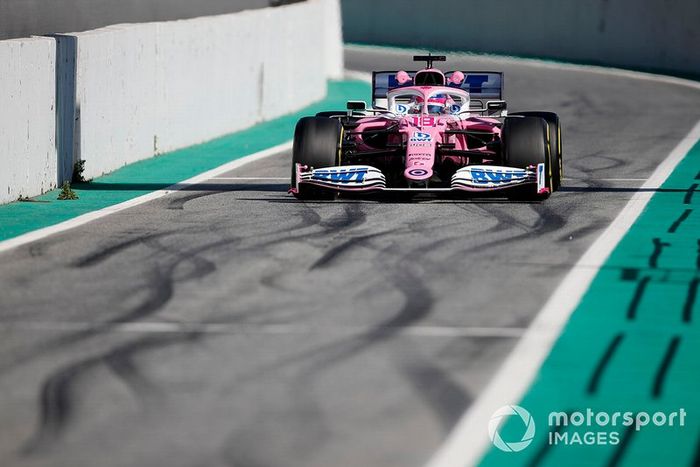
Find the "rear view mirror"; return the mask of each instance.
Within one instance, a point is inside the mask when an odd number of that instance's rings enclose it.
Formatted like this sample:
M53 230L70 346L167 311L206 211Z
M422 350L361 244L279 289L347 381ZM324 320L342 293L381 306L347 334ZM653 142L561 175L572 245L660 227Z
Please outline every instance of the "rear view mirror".
M507 103L504 101L491 101L487 102L487 110L490 111L502 111L507 109Z
M363 101L348 101L347 104L347 110L352 111L362 111L366 110L366 103Z

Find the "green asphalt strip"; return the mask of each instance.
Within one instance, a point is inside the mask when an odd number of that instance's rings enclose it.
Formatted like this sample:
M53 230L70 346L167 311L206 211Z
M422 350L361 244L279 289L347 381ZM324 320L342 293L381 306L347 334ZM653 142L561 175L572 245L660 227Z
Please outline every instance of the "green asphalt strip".
M700 432L700 178L700 143L697 143L653 196L645 209L604 264L565 327L522 401L516 403L531 413L536 429L531 444L518 452L508 452L492 447L481 460L481 466L682 466L699 465L698 442ZM517 415L502 418L499 434L505 443L522 441L527 425ZM628 411L643 424L647 413L661 423L675 411L674 426L657 426L653 419L637 431L635 424L626 428L623 416ZM549 422L551 412L565 412L571 416L569 426ZM613 412L621 412L613 428ZM685 411L684 426L680 426L681 410ZM588 408L593 416L588 427ZM587 418L582 421L577 411Z
M344 109L346 101L367 99L371 93L371 86L365 82L349 80L345 81L329 81L326 98L299 111L205 143L185 148L125 166L107 175L95 179L89 183L76 184L71 187L80 196L78 200L57 201L60 188L29 200L0 206L0 241L10 239L35 230L57 224L84 214L115 205L183 181L229 162L283 143L292 139L295 125L299 118L319 111Z

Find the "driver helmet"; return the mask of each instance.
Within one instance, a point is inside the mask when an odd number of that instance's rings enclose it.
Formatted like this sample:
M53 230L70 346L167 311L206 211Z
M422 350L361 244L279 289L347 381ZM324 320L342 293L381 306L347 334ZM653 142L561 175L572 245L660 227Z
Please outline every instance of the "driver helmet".
M428 113L433 115L444 114L449 112L449 108L447 108L446 103L446 98L439 95L429 98L427 104L427 109Z

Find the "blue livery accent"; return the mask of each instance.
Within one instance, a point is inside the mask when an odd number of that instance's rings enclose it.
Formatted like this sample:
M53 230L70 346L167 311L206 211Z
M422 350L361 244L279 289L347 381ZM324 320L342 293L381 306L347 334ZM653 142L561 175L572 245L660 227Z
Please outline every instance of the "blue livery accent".
M488 171L480 169L471 169L470 172L472 179L475 183L481 183L485 184L492 183L506 183L526 177L526 172L510 172L490 170Z
M314 180L338 183L362 183L368 172L367 170L346 170L342 171L338 170L327 170L325 171L314 171L312 177Z
M465 81L468 85L468 92L476 94L480 94L482 89L483 84L489 81L489 75L466 75Z
M432 137L429 133L419 132L414 132L411 138L410 137L410 141L417 142L428 142L432 141Z

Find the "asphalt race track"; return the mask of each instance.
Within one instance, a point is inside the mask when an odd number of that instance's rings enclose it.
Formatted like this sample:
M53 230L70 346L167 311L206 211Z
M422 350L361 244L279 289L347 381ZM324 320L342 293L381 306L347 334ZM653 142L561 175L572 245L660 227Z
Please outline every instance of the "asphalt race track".
M500 200L459 201L425 198L413 202L348 200L300 203L287 194L290 153L255 162L203 184L105 218L0 255L0 457L6 466L419 466L426 462L499 366L563 276L700 117L700 91L654 81L526 63L465 57L448 61L448 68L504 70L509 110L554 110L564 121L565 187L544 203L507 203ZM384 50L346 49L346 68L353 70L411 68L405 57Z

